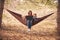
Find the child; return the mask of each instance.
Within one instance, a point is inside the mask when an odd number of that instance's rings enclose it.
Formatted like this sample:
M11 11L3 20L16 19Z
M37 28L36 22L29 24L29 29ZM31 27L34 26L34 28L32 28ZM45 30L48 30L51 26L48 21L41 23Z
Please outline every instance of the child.
M35 21L37 17L37 16L36 12L34 15L33 13L33 17Z

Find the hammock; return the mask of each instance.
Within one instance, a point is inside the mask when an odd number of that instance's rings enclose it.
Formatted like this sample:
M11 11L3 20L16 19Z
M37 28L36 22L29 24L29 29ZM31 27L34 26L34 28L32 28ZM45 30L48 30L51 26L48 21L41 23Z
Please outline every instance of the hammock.
M20 20L18 21L27 26L26 24L26 20L24 19L23 19L22 15L14 12L10 10L6 9L6 10L18 20ZM33 25L32 26L42 21L53 14L55 13L51 13L51 14L44 16L45 17L35 18L37 19L33 21Z

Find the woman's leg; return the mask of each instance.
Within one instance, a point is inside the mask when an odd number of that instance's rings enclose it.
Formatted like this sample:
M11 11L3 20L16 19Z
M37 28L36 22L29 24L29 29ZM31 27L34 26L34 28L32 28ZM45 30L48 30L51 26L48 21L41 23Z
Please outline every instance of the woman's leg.
M31 29L32 24L32 20L29 20L29 29Z
M28 30L29 32L31 30L32 22L32 20L28 20L27 22Z

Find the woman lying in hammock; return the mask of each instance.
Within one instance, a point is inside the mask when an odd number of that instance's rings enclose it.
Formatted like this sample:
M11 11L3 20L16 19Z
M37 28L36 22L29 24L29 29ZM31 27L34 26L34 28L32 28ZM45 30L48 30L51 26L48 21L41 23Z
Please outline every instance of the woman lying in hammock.
M34 20L31 9L30 11L29 11L27 16L25 16L27 27L28 25L28 30L29 32L33 23L33 18Z

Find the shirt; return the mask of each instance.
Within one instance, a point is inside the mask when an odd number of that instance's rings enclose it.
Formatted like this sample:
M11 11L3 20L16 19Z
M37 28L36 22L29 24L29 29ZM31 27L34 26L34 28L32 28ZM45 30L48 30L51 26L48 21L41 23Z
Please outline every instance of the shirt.
M26 19L29 20L33 20L33 16L26 16Z

